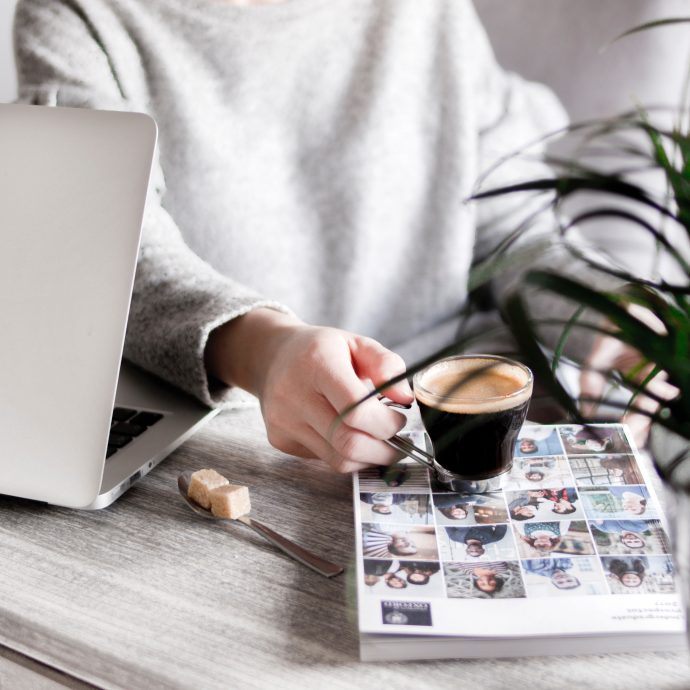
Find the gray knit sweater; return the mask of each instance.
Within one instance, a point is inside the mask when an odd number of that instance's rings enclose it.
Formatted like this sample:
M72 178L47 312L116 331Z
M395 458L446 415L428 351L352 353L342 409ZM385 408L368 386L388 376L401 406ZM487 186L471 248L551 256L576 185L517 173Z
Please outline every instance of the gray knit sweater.
M477 206L464 203L481 170L507 152L565 123L561 108L547 89L504 73L495 62L483 30L468 0L287 0L279 5L236 7L219 0L19 0L15 34L21 100L42 104L146 111L157 120L160 132L159 156L146 218L125 348L127 357L214 405L227 397L227 390L209 391L202 356L211 329L260 305L290 309L310 323L341 327L373 337L413 358L447 343L457 327L457 312L467 300L467 280L472 261L495 245L517 222L505 211L519 202L512 199ZM524 159L501 167L491 181L496 184L540 173Z

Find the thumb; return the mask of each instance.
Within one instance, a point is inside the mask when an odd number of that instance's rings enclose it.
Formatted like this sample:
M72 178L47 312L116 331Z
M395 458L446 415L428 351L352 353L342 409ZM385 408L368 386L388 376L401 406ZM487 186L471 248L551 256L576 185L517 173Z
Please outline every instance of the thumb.
M604 395L607 385L606 379L599 373L583 367L580 377L580 410L583 416L587 418L594 417Z
M389 350L373 339L355 335L350 342L350 349L354 368L358 376L362 379L370 379L374 385L378 387L393 378L405 373L406 367L403 358ZM395 402L406 405L410 404L414 398L411 388L406 378L403 379L383 390L384 394Z
M583 416L590 418L594 416L606 392L609 383L606 377L599 371L608 371L615 367L616 362L621 355L622 345L614 338L600 335L595 341L590 352L583 365L580 377L580 394L581 402L580 406Z

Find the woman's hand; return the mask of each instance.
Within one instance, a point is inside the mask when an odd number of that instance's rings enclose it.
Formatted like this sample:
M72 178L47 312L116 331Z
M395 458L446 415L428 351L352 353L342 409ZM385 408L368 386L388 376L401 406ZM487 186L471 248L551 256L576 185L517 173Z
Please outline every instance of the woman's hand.
M581 404L582 415L591 418L595 417L599 402L605 403L605 396L611 385L604 374L598 372L609 372L618 371L625 375L635 371L635 381L643 382L653 370L654 365L644 361L640 353L633 347L619 340L613 335L600 335L596 339L583 367L580 379L580 396L588 401ZM628 424L637 445L641 448L646 444L651 426L651 416L657 411L659 404L650 397L640 394L635 399L632 406L639 411L629 411L624 414L621 421ZM668 383L664 372L660 372L646 383L644 388L661 399L669 400L677 395L678 390ZM663 325L659 319L646 309L634 304L628 306L628 311L645 324L658 332L663 332Z
M229 385L237 385L259 397L270 443L279 450L295 456L322 459L338 472L350 472L374 465L390 465L401 456L383 441L398 432L405 425L405 417L374 398L369 399L338 420L338 414L364 397L369 391L369 381L377 386L405 370L404 361L374 340L333 328L309 326L296 318L270 309L258 309L215 330L210 336L206 351L207 371ZM405 380L385 390L390 399L402 404L412 403L413 393Z

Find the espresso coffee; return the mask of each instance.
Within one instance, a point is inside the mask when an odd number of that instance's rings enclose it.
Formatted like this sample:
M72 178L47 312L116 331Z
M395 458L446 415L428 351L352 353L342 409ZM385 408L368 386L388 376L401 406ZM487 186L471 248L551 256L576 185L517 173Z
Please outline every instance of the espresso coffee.
M518 364L502 358L475 356L451 358L437 363L415 377L415 393L424 425L433 444L436 463L447 472L460 478L479 479L494 477L509 470L512 464L514 444L528 410L532 387L531 375L528 369Z

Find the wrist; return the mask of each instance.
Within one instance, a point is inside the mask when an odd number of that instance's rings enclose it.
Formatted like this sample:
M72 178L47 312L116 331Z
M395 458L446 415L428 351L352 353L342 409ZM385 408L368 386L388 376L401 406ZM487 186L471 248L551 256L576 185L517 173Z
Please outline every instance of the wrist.
M282 342L298 328L305 327L304 322L292 315L268 308L258 308L228 322L213 330L209 336L205 351L205 362L207 373L229 386L237 386L255 395L260 395L264 375Z

